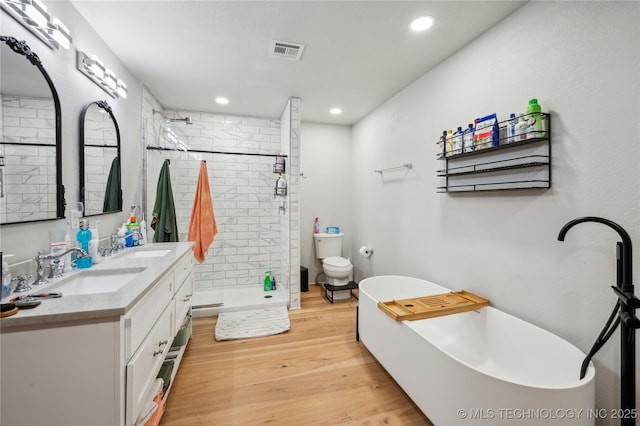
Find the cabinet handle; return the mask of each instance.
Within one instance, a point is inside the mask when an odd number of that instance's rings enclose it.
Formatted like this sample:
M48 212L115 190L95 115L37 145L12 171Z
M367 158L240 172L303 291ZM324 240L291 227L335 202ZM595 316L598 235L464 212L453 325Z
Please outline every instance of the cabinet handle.
M167 344L168 344L168 340L162 340L164 341L160 341L158 345L160 346L158 347L161 347Z
M154 357L163 353L163 350L157 350L159 351L154 351L153 353L153 357Z
M190 300L192 296L192 294L189 294L185 296L183 300L185 302Z

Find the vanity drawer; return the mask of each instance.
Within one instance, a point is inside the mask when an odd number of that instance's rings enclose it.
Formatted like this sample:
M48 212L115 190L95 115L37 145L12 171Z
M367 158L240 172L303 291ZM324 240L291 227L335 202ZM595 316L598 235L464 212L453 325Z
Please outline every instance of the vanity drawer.
M193 272L186 277L183 285L177 291L175 296L176 316L175 321L175 326L174 330L177 332L181 325L184 318L187 314L191 306L191 300L193 293Z
M180 288L179 287L193 269L193 256L190 251L189 253L179 260L174 269L176 288Z
M146 397L153 384L172 342L173 336L174 310L171 303L162 313L157 322L129 362L126 367L126 384L127 388L126 395L126 425L133 424L139 415L143 405L147 401Z
M171 300L175 289L174 282L174 275L170 272L160 279L158 283L152 288L142 301L135 306L130 314L125 317L125 350L127 360L132 356L154 325L160 315Z

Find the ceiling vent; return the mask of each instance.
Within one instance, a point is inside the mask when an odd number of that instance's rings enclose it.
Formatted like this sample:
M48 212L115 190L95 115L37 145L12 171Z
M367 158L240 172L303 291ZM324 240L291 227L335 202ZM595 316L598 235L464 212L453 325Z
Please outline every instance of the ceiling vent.
M272 40L270 46L270 57L278 58L288 60L295 61L299 61L305 46L302 44L297 43Z

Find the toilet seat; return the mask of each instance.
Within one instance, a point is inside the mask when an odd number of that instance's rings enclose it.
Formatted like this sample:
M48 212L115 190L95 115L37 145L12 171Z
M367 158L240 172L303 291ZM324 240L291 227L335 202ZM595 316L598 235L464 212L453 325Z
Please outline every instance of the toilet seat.
M354 268L350 261L341 257L329 257L324 259L323 260L323 270L328 277L347 278Z
M340 269L345 268L347 269L352 267L352 265L349 260L346 259L341 257L329 257L324 259L323 260L323 265L328 266L334 269Z

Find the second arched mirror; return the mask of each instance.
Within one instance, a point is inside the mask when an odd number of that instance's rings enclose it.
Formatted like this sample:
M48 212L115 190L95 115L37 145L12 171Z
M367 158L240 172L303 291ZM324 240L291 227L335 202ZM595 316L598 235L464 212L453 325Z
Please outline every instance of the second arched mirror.
M81 114L80 127L80 200L84 205L84 216L90 216L113 212L122 211L121 169L120 154L120 139L119 128L110 106L106 101L96 101L86 106Z

